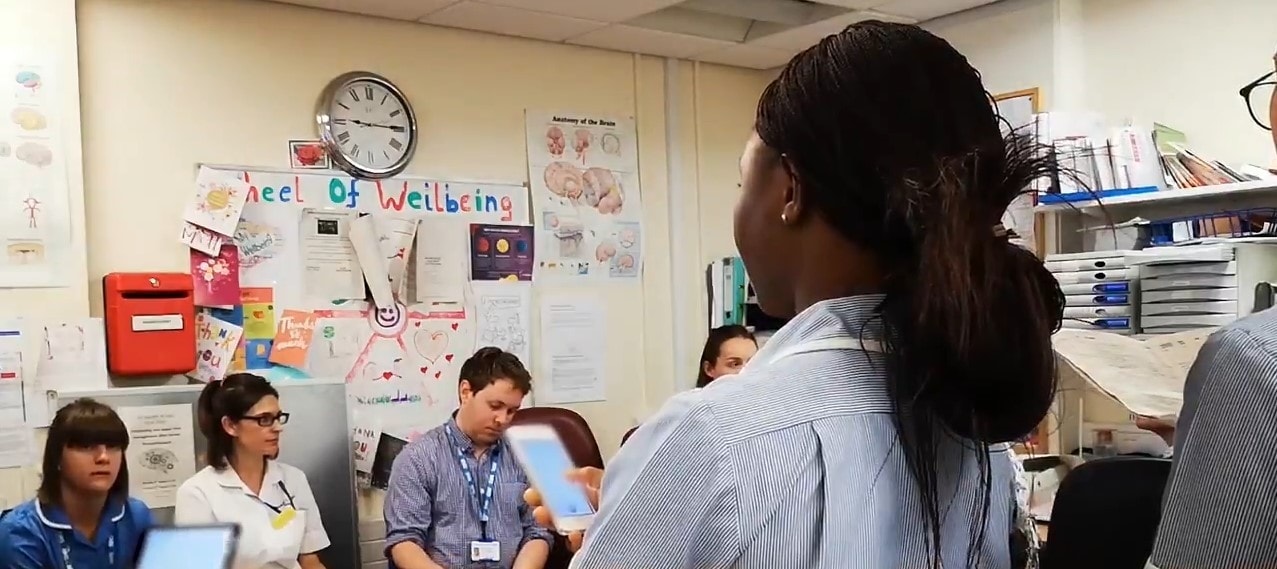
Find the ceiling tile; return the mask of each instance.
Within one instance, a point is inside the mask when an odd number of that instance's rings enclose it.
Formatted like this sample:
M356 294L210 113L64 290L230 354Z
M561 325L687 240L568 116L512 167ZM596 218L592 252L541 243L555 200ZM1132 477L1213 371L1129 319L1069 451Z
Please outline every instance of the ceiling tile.
M795 52L791 51L744 44L740 44L724 49L716 50L696 55L693 59L706 62L757 69L769 69L786 64Z
M456 4L433 13L420 20L424 23L556 42L580 35L608 25L604 23L471 1Z
M795 53L816 44L825 37L840 32L848 26L857 22L874 19L912 23L912 20L879 13L875 11L862 11L849 13L804 26L784 31L750 41L749 45L785 50Z
M951 14L973 8L993 3L998 0L891 0L874 7L874 11L910 18L919 21L923 21Z
M430 13L453 4L460 0L308 0L306 4L344 12L356 13L393 19L416 21ZM288 0L292 3L303 3L296 0Z
M687 59L698 53L703 53L732 46L732 42L723 41L621 25L611 25L571 39L567 43L613 50Z
M622 22L644 14L678 4L684 0L479 0L485 3L518 8L589 20L613 23Z

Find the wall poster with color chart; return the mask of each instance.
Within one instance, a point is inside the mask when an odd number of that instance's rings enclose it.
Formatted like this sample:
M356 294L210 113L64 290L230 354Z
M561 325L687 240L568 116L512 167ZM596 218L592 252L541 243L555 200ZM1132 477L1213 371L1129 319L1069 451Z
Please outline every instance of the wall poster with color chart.
M635 118L591 114L527 110L526 120L529 173L537 234L535 240L535 279L635 279L640 276L643 264L641 210Z
M0 107L5 120L0 127L0 240L4 249L0 257L0 288L21 287L61 287L70 285L71 242L70 194L62 127L58 111L59 87L47 62L0 57L1 84L0 95L8 96Z

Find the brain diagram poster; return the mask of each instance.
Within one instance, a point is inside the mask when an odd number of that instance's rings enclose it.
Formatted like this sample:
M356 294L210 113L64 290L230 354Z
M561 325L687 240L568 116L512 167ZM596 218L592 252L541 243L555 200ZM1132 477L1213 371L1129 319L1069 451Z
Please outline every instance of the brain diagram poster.
M634 279L641 275L643 265L641 207L635 122L633 118L575 113L528 110L526 114L527 149L534 218L536 227L534 280Z

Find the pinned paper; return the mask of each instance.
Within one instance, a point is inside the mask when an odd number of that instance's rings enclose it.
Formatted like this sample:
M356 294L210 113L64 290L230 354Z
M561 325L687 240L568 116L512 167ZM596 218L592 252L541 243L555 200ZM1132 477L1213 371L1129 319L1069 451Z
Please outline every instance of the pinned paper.
M239 283L239 261L238 250L233 244L223 244L216 256L211 256L194 249L189 250L190 270L194 283L194 299L197 306L225 307L234 305L240 302L241 289Z
M381 434L380 428L369 426L356 426L353 430L353 448L354 464L356 472L371 473L373 464Z
M195 184L196 192L184 211L183 220L226 237L233 236L246 202L250 186L232 174L202 166L199 171Z
M292 310L284 310L281 315L279 324L268 360L272 363L300 369L304 367L307 360L307 356L313 337L317 317L312 312Z
M196 332L197 368L187 375L205 383L222 379L229 369L243 333L243 328L219 320L201 311L196 318Z
M242 304L244 337L250 340L270 340L274 338L276 326L273 296L273 288L244 288L239 298Z

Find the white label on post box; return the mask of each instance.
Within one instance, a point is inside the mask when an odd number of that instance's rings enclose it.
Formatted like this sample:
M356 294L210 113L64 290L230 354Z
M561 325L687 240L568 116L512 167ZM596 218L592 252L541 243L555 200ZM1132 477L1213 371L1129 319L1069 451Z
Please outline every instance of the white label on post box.
M145 315L132 317L132 331L136 332L181 330L184 326L184 319L182 314L171 314L169 315Z

